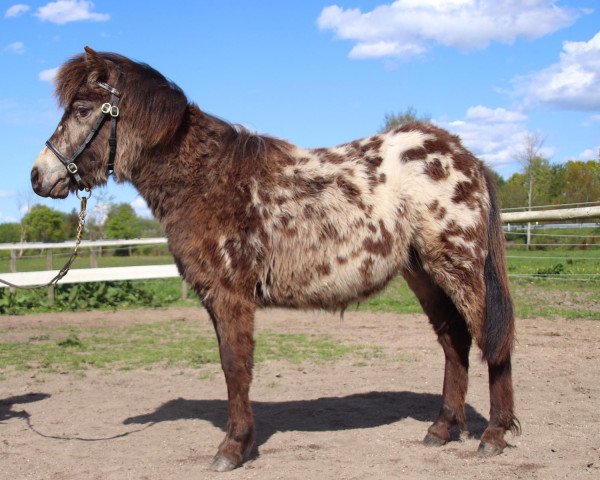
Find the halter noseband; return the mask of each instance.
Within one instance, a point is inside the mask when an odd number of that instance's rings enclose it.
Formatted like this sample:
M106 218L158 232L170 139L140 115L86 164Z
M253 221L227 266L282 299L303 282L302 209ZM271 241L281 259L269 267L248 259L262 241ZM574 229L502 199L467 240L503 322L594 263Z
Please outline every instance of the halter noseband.
M119 111L118 105L121 93L115 88L106 83L98 81L97 85L111 93L110 101L105 103L101 107L101 111L91 130L86 137L81 145L75 151L70 160L66 157L51 143L50 139L46 141L46 145L65 166L77 183L79 190L89 190L78 173L78 168L75 162L92 141L102 126L107 117L111 116L111 131L109 141L109 153L108 174L111 175L114 171L114 164L116 152L116 128Z

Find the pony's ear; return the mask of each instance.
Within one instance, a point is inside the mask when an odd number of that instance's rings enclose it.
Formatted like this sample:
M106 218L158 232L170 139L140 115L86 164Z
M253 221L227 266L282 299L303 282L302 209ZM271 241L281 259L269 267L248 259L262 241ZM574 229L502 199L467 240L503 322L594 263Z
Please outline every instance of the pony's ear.
M98 81L106 81L108 77L109 71L108 66L105 60L101 56L89 46L85 46L85 55L86 65L89 73L88 80L90 83L94 83Z

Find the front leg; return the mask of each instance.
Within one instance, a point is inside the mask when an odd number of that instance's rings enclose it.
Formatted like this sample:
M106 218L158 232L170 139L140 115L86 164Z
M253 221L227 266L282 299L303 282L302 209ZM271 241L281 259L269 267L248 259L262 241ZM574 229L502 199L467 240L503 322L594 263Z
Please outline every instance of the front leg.
M254 343L253 334L255 306L253 302L233 293L220 291L210 293L204 303L209 313L217 334L222 368L224 372L228 391L228 418L226 435L219 447L211 466L214 471L228 471L240 466L250 455L254 446L255 430L252 410L249 398L249 389L252 377Z

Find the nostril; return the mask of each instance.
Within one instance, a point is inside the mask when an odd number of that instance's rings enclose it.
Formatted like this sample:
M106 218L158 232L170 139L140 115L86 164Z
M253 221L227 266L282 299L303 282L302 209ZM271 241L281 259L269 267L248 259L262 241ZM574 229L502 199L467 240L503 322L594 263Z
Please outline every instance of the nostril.
M33 167L31 173L31 182L32 186L36 186L39 180L39 171L37 167Z

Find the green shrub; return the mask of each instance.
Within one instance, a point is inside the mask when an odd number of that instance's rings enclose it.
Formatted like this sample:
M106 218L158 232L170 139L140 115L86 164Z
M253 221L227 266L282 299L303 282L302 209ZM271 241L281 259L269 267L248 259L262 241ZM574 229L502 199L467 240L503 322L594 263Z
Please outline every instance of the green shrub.
M117 282L99 282L64 285L56 285L53 304L48 299L46 290L42 288L34 290L22 290L12 293L6 288L0 289L0 314L24 314L32 311L65 310L87 310L107 308L138 307L158 307L173 303L179 299L179 293L172 290L159 293L162 289L157 289L143 282L121 281Z

